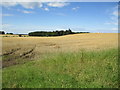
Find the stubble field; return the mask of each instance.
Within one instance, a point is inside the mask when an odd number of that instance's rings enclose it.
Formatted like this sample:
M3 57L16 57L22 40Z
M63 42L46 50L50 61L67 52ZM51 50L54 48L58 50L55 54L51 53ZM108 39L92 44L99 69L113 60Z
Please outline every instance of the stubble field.
M1 55L3 59L2 61L3 73L3 87L22 88L51 88L49 87L56 88L97 88L104 87L102 88L118 87L118 70L117 66L118 50L118 34L116 33L91 33L89 34L79 34L71 35L56 37L3 37L2 39L3 51Z

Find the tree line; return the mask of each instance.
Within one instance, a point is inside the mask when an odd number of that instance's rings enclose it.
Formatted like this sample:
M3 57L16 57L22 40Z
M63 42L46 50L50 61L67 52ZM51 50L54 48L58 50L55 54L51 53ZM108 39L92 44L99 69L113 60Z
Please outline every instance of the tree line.
M74 34L74 31L73 33L70 29L65 31L64 30L58 31L52 31L54 32L48 31L41 31L31 32L27 35L32 36L59 36L71 34Z
M4 31L0 31L0 34L6 34L13 35L13 33L5 33Z
M72 32L72 30L70 29L66 30L62 30L58 31L59 30L53 31L39 31L31 32L25 35L34 36L60 36L72 34L85 33L90 33L88 32ZM0 31L0 34L3 34L14 35L13 33L5 33L4 31ZM23 37L21 36L25 34L23 34L14 34L17 35L20 37Z

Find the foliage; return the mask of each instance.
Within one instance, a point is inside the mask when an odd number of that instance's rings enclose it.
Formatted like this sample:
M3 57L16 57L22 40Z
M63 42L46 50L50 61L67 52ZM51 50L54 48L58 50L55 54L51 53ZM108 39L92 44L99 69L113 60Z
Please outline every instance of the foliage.
M19 33L19 37L22 37L21 33L20 35Z
M7 33L5 34L13 35L13 33Z
M4 31L0 31L0 34L5 34L5 32Z
M65 31L64 30L58 31L52 31L54 32L46 31L41 31L31 32L30 31L29 36L60 36L64 35L73 34L74 32L73 33L70 29Z

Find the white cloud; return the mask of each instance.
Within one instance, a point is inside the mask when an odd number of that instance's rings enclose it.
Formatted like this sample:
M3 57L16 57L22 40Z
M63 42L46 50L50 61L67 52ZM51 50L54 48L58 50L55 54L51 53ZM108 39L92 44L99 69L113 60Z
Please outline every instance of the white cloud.
M33 13L35 12L31 11L23 10L24 11L20 11L27 14Z
M118 21L118 17L120 14L118 11L118 4L116 7L114 7L111 15L111 19L114 21Z
M81 7L75 7L71 9L75 11L77 10Z
M46 11L49 11L49 8L42 8Z
M4 3L0 3L0 5L2 5L4 7L8 8L9 7L13 7L19 5L20 5L25 8L28 9L34 9L35 7L40 8L44 7L43 6L43 2L2 2ZM47 6L54 7L63 7L68 5L70 3L60 2L49 2L51 3L47 3L46 2ZM49 9L44 9L47 10Z
M19 2L57 2L55 1L62 2L66 2L64 1L71 2L119 2L119 0L3 0L3 2L13 2L11 1L16 2L16 1Z
M4 3L0 3L3 7L13 7L17 5L21 5L23 7L27 9L34 9L36 7L40 8L44 5L40 2L2 2Z
M108 22L104 23L104 24L109 25L118 25L118 21L112 21Z
M10 7L18 5L17 4L17 2L4 2L0 3L0 5L1 5L5 7Z
M38 2L2 2L4 3L0 3L0 5L1 5L6 8L9 9L11 9L11 7L15 7L15 6L19 5L26 9L29 9L40 8L46 11L50 11L48 7L63 7L68 5L70 3L60 2L48 2L50 3L46 2L48 3ZM35 13L31 11L22 10L24 11L17 9L16 10L23 13L28 13L26 14L31 13ZM46 7L42 6L44 5L48 5ZM8 15L3 15L6 16L10 16Z
M4 0L1 2L64 2L69 0Z
M0 27L3 29L9 28L13 25L9 24L1 24Z
M118 11L113 11L113 13L111 13L115 16L118 16Z
M109 22L107 22L103 24L109 25L112 23Z
M12 14L0 14L0 16L15 16Z
M111 9L110 17L110 21L108 21L104 24L109 25L118 25L118 5L116 6L115 7ZM119 15L120 15L120 14L119 13Z
M51 7L63 7L68 5L70 3L58 2L53 2L46 4Z
M41 8L43 6L42 3L38 2L21 2L23 3L18 3L25 8L30 9L34 9L36 7Z
M117 31L119 29L117 28L112 28L112 30Z
M56 15L62 16L66 16L66 14L62 13L56 13Z

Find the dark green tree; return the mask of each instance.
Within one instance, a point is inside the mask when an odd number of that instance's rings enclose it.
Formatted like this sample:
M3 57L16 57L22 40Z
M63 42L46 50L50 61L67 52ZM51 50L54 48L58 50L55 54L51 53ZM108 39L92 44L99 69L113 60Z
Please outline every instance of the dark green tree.
M4 31L0 31L0 34L5 34L5 32Z

